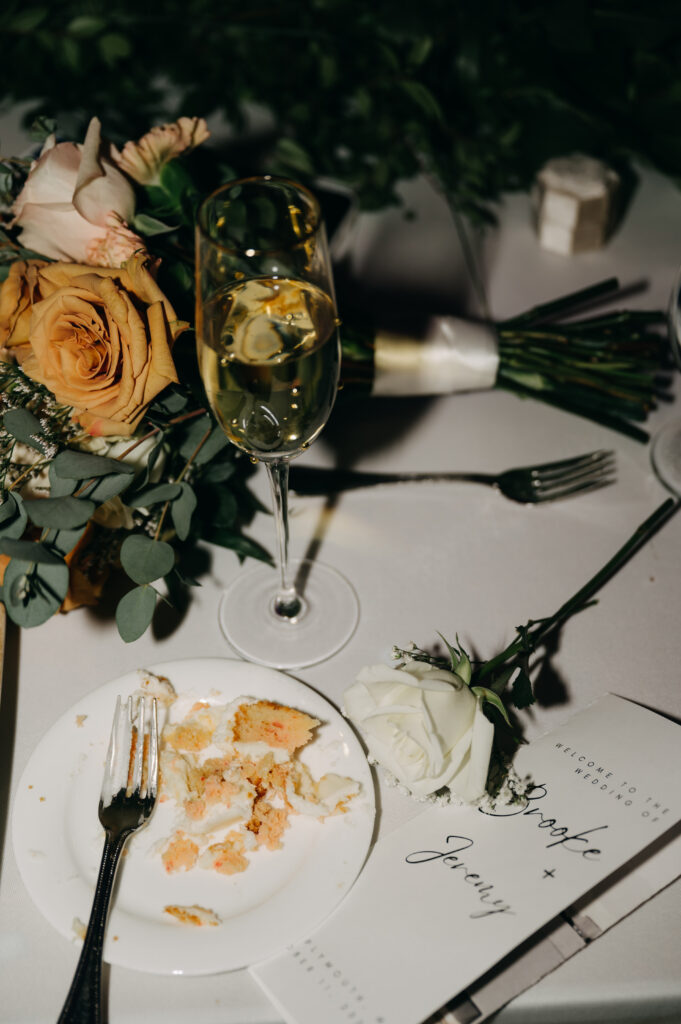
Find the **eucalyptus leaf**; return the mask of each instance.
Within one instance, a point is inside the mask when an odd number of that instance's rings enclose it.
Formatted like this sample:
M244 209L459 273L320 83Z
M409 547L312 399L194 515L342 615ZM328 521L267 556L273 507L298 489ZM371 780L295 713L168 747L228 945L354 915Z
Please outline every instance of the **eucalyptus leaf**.
M18 625L25 628L37 626L48 620L59 608L68 590L69 582L69 569L61 559L53 564L41 564L37 565L17 559L12 559L6 567L3 584L3 599L9 616Z
M72 450L66 450L59 453L52 462L55 472L58 476L70 479L82 480L114 474L134 475L134 470L130 465L115 459Z
M90 519L96 508L94 501L70 496L63 497L30 499L25 501L25 506L28 516L33 523L39 527L57 529L72 529L83 525Z
M3 418L4 428L17 440L41 452L44 452L44 444L39 437L44 434L43 428L37 417L29 410L25 408L15 408L6 412Z
M252 557L270 564L274 564L271 554L262 546L252 539L234 530L219 527L208 531L204 535L206 540L226 548L234 550L241 559Z
M150 452L146 460L142 473L137 482L138 486L146 486L150 479L159 458L163 451L164 445L164 436L162 431L159 439Z
M56 498L71 495L76 489L78 481L74 478L69 479L64 477L60 477L55 469L55 459L48 468L48 476L50 487L50 493L51 497Z
M0 506L0 537L19 539L24 533L28 520L23 500L20 495L14 492L7 492L4 500Z
M19 511L22 500L20 496L14 492L7 491L0 505L0 528L7 521L15 518Z
M22 560L29 564L52 565L62 564L63 560L58 555L51 551L40 542L36 542L5 537L0 537L0 553L10 557Z
M180 448L180 453L183 458L188 459L193 456L198 446L206 434L210 430L208 438L202 445L195 458L195 464L200 465L206 464L213 458L229 443L227 437L219 426L215 426L211 417L205 415L196 419L188 425L185 437Z
M116 609L116 622L120 636L126 642L133 642L141 636L151 623L156 606L156 592L150 586L138 586L126 594L119 602Z
M147 584L164 576L172 570L175 563L175 552L171 545L161 541L155 540L143 534L131 534L123 541L120 554L122 567L130 578L137 584Z
M181 411L187 407L188 401L187 396L180 391L168 387L154 403L154 407L159 408L172 416L178 415Z
M112 498L123 493L131 485L133 477L132 474L112 474L110 475L97 478L85 486L81 492L82 497L87 498L97 504L102 504Z
M143 508L161 502L172 501L180 496L182 492L182 485L178 483L163 483L145 489L136 493L128 498L127 503L130 507L137 508Z
M174 501L171 507L171 517L177 534L180 540L185 540L189 534L191 525L191 521L193 513L197 505L197 498L191 486L185 482L181 483L181 495L178 500Z
M221 483L231 478L234 474L236 469L236 465L234 461L224 461L209 465L203 473L202 480L213 483Z
M64 556L68 554L75 548L87 529L87 525L78 529L67 529L51 530L46 533L43 538L43 543L53 550Z

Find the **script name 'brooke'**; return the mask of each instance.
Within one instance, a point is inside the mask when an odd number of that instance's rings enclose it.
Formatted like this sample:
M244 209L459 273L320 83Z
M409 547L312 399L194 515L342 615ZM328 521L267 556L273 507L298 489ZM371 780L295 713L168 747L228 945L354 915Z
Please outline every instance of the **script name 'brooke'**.
M580 854L582 858L589 860L600 859L601 849L588 845L593 841L589 838L593 833L607 829L607 824L573 833L567 826L558 824L558 820L536 806L530 806L546 798L549 792L544 784L535 784L529 790L519 807L513 805L495 810L484 810L480 808L481 813L495 817L509 817L521 815L534 822L538 828L547 830L548 835L555 840L546 844L546 848L561 846L569 852Z

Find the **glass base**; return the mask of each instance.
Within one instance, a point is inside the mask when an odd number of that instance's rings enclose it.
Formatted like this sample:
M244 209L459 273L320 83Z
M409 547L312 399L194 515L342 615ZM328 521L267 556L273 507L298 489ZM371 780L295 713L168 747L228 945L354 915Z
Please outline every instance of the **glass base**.
M681 419L675 419L666 424L654 438L651 450L651 459L653 468L659 480L674 494L681 497Z
M290 560L290 573L303 600L303 609L293 621L275 615L274 604L278 583L278 570L264 564L241 574L226 589L220 601L218 616L221 628L230 645L247 660L273 668L286 669L303 667L324 661L343 647L354 633L359 618L359 603L353 587L338 571L329 566L310 560Z

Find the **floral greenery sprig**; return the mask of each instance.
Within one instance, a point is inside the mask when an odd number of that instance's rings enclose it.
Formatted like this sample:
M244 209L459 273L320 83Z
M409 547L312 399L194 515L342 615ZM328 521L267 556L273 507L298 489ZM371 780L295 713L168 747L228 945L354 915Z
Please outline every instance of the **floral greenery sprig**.
M392 649L397 666L366 665L343 695L343 711L365 737L370 760L382 767L387 781L421 802L487 804L514 802L523 792L528 781L520 778L513 768L513 755L521 740L512 723L511 708L523 709L534 701L530 660L541 644L569 618L592 603L597 590L678 510L680 502L670 498L658 507L598 572L552 615L517 628L515 638L501 653L485 661L473 661L457 638L454 645L441 636L447 649L447 656L436 655L413 644Z
M413 663L424 665L428 671L446 672L454 686L465 686L485 710L495 727L494 743L490 739L485 770L487 777L487 794L494 796L502 785L510 781L510 791L506 796L512 799L518 788L518 780L513 777L510 766L510 750L520 741L514 730L509 713L510 709L523 710L535 701L531 676L531 657L569 618L593 604L595 594L678 510L680 502L670 497L650 515L597 573L553 614L516 628L516 636L501 653L485 661L474 661L457 638L453 645L439 634L447 649L447 656L434 654L413 644L406 648L393 647L393 656L408 674Z

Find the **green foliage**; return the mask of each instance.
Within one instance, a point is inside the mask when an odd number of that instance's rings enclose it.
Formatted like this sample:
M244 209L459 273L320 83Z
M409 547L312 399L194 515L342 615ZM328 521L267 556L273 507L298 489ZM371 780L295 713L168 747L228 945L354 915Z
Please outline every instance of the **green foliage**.
M41 558L31 561L15 557L8 563L5 572L2 591L3 599L8 613L14 622L23 627L30 627L40 625L52 616L58 609L67 593L69 581L69 570L63 560L45 561Z
M602 5L555 0L482 0L476 4L436 0L402 6L382 0L364 6L349 0L300 0L293 15L290 3L199 0L169 0L154 8L129 0L90 0L85 8L78 0L6 0L0 18L4 41L2 95L7 99L32 101L32 112L54 117L69 130L82 129L94 112L105 118L118 143L145 133L149 125L178 115L220 112L234 131L223 156L236 173L269 169L304 177L324 175L350 183L367 209L393 202L396 182L423 169L430 173L459 208L483 219L502 190L528 187L538 167L549 157L580 149L617 163L637 156L675 178L681 177L681 142L673 129L681 114L681 8L661 0L642 5L635 0L610 0ZM264 112L254 128L252 110Z
M122 567L134 582L138 584L145 584L150 583L168 574L173 568L175 561L175 553L171 545L140 534L133 533L124 540L121 546L120 555Z
M128 592L119 602L116 611L116 622L120 635L125 642L133 642L143 634L151 623L156 607L156 594L152 587L146 586L139 586Z
M535 702L530 659L570 618L594 603L594 594L624 566L642 546L646 544L681 507L681 502L669 497L643 522L597 573L551 615L528 622L516 628L516 638L498 654L486 660L470 662L457 637L457 646L453 645L439 632L449 655L445 657L411 644L408 648L393 647L393 657L401 661L399 667L412 661L422 662L438 668L456 672L462 678L460 668L467 661L470 671L469 684L471 692L487 706L498 713L508 731L503 744L508 748L519 743L521 739L514 729L509 712L510 707L520 710ZM495 775L502 768L501 779L506 778L509 766L505 759L503 764L494 766L494 759L501 753L497 750L493 757L492 770ZM490 778L487 785L490 792L495 788L490 785ZM492 713L492 720L497 723Z
M58 530L66 529L70 530L86 524L94 512L96 507L93 501L85 499L81 499L66 495L61 497L39 498L24 501L24 506L31 522L36 526Z
M68 588L69 570L63 559L76 547L97 510L113 497L120 497L133 519L132 528L100 529L95 543L88 539L88 563L96 574L109 566L120 567L135 586L119 602L115 620L126 643L138 638L152 622L158 596L151 584L165 578L170 594L195 583L176 568L184 552L201 537L233 549L238 556L270 560L268 552L241 532L259 506L244 484L251 467L247 460L239 460L210 413L200 404L203 400L193 357L184 376L188 384L167 389L149 411L148 430L158 438L138 470L130 462L78 450L74 445L69 410L57 405L46 390L24 376L19 367L0 364L0 392L4 402L21 401L4 413L0 436L0 478L6 486L0 502L0 553L10 557L2 595L9 617L25 628L42 623L60 607ZM47 467L50 497L26 498L20 494L20 484ZM32 447L37 461L29 466L12 461L18 443ZM132 456L138 441L130 437ZM178 349L178 364L187 357Z

